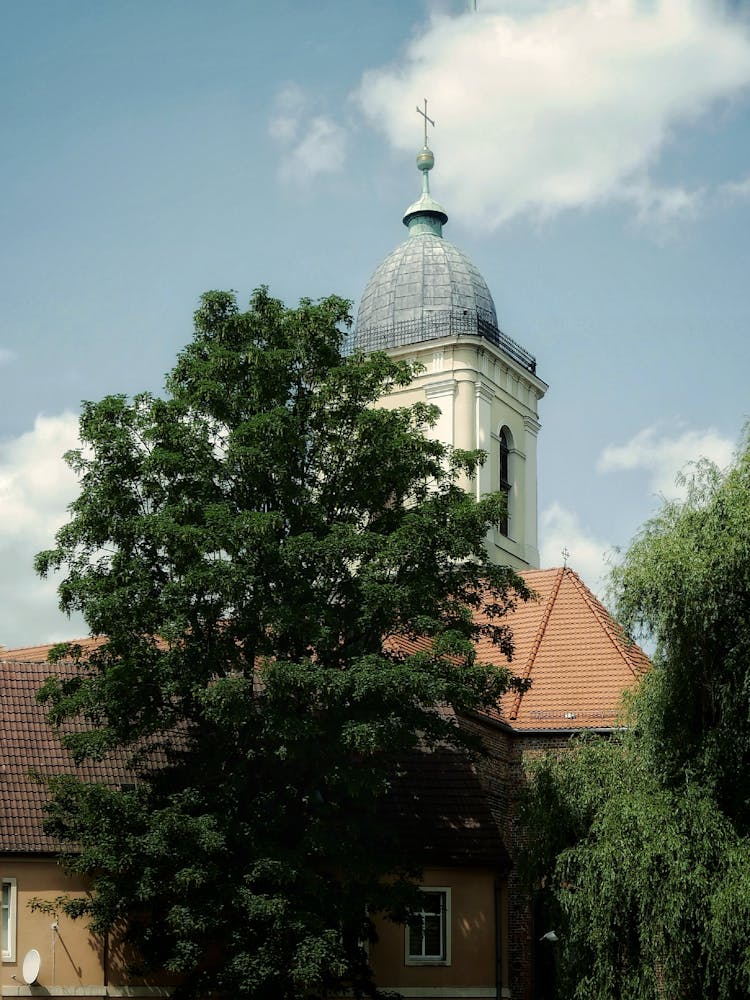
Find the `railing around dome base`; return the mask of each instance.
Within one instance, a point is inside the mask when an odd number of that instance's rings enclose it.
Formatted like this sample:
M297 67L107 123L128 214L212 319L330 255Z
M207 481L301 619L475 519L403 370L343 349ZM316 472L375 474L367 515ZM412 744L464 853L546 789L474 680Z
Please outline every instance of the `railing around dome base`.
M518 343L504 333L490 320L478 313L470 314L443 313L426 314L420 319L400 321L387 326L357 327L354 336L354 346L366 351L386 350L391 348L414 345L422 341L438 339L445 337L467 335L478 336L491 342L516 362L531 373L536 373L536 359Z

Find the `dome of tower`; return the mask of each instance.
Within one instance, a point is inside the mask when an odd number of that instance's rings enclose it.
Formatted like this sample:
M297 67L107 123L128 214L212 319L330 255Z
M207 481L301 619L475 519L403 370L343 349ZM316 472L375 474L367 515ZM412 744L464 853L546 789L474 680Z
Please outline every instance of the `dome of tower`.
M497 332L497 319L493 299L484 278L468 256L436 232L414 232L379 265L367 284L360 303L356 324L355 345L366 351L381 350L455 334L491 335Z
M445 209L432 197L429 187L429 174L435 163L434 155L428 146L425 127L425 145L417 156L417 166L422 176L422 195L407 208L402 220L409 230L409 237L385 258L371 277L362 296L355 325L354 346L364 351L386 350L450 336L471 335L482 337L498 347L529 371L535 372L536 361L528 352L499 329L494 303L486 282L469 257L442 236L442 228L448 219Z

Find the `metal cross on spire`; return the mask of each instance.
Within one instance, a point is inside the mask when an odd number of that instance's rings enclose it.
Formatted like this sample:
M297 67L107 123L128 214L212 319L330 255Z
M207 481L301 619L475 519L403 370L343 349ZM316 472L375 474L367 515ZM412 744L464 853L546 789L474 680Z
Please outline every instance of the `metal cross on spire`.
M427 114L427 99L425 96L424 101L424 111L417 106L416 110L424 119L424 145L426 149L428 147L427 134L427 127L428 121L435 128L435 123L433 119L429 118Z

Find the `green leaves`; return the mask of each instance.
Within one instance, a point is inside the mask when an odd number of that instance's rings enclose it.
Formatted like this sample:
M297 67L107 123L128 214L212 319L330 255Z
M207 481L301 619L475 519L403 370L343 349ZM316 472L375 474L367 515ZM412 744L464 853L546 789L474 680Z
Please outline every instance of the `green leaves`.
M527 795L523 814L530 838L526 861L528 881L542 887L546 906L560 929L563 994L585 1000L628 997L745 998L750 991L750 878L750 444L747 440L734 466L724 472L700 462L687 484L686 501L666 503L659 514L645 525L613 576L613 594L621 620L631 631L644 633L658 643L653 671L643 680L631 706L629 731L606 741L583 742L566 755L540 762Z
M728 885L737 886L737 861L746 847L705 790L688 785L680 791L664 789L632 735L581 743L557 759L540 762L525 803L524 819L533 836L526 862L537 882L544 885L547 910L560 938L563 994L585 1000L640 996L648 999L666 996L700 997L708 990L724 999L746 995L748 979L730 970L749 949L743 932L731 927L724 901Z
M699 464L689 482L686 502L667 504L658 516L646 524L614 578L619 613L628 628L644 630L656 640L657 675L641 705L640 716L654 742L653 755L663 757L666 780L679 784L686 770L715 792L719 806L746 831L750 830L750 572L750 447L747 441L734 466L723 473L707 463Z
M440 707L468 710L490 705L514 682L509 672L476 662L474 640L486 634L509 656L513 644L501 616L528 592L511 570L490 565L482 542L503 511L500 495L477 503L456 485L459 473L475 471L481 455L454 452L425 435L438 414L430 405L391 409L376 406L381 395L412 380L415 366L379 355L343 357L341 350L350 321L347 302L334 297L288 310L261 287L243 313L231 292L208 292L195 315L195 333L167 380L166 398L113 396L83 407L80 449L67 457L81 478L81 492L53 548L37 557L39 573L62 568L61 607L82 611L92 631L107 637L72 680L51 679L41 694L76 760L130 759L134 790L123 791L67 780L52 783L51 829L79 849L70 864L92 879L91 917L100 931L129 916L129 934L147 965L181 972L186 993L224 992L239 997L311 997L332 991L373 992L362 941L372 932L366 910L403 914L419 859L404 856L397 833L384 824L377 807L393 776L395 758L417 744L458 743L462 736ZM408 653L410 641L429 636L432 648Z

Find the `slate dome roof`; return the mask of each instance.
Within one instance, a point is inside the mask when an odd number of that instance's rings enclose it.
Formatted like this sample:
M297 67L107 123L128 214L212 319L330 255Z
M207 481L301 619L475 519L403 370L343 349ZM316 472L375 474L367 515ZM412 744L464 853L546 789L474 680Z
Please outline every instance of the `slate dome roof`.
M408 239L390 253L374 272L363 293L357 317L355 345L366 351L380 350L458 333L481 334L487 327L497 332L497 319L494 303L486 281L467 255L435 232L413 232Z
M422 175L422 194L405 212L403 222L409 229L409 237L385 258L372 275L362 296L355 326L354 347L366 351L385 350L450 336L468 335L479 336L493 343L529 371L535 372L536 361L524 348L500 331L493 299L485 280L468 256L442 237L442 227L449 220L444 208L430 195L428 174L434 165L434 156L426 144L417 157L417 166Z

